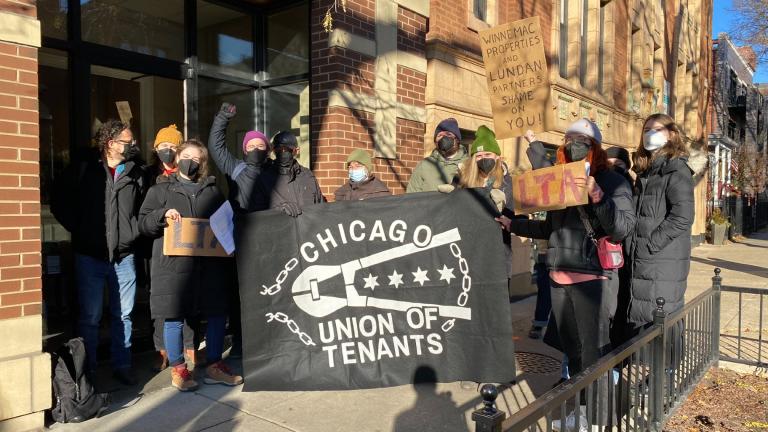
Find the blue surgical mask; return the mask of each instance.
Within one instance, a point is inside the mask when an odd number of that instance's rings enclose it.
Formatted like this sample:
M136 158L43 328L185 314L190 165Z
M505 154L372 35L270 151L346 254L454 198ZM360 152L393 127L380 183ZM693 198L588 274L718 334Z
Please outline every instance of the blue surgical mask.
M351 181L357 183L362 181L366 179L368 174L366 169L364 168L350 168L349 171L349 177Z

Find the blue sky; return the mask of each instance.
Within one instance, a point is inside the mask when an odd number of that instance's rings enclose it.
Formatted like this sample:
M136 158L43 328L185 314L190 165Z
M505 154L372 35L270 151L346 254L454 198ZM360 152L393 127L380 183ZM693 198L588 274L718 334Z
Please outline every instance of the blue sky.
M732 30L733 16L731 0L714 0L713 21L712 35L715 39L720 32L729 32ZM765 63L757 66L757 70L754 76L753 81L757 83L763 83L768 82L768 64Z

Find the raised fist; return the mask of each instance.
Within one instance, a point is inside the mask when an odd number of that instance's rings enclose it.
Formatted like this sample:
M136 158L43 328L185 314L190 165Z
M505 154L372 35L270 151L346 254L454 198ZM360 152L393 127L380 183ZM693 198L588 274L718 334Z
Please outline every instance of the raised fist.
M227 102L224 102L221 106L220 111L219 111L225 118L230 119L236 116L236 106Z

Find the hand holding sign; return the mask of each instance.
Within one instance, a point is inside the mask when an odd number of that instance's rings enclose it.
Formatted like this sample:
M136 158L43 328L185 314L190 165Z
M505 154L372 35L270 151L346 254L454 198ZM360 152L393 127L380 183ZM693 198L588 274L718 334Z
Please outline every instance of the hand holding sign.
M602 190L594 178L595 177L590 176L587 180L587 191L590 198L593 203L599 203L602 199L603 195L604 195Z
M540 211L563 209L567 207L588 204L589 190L594 190L595 184L590 189L589 180L594 178L585 176L585 162L582 161L529 171L512 177L514 208L515 214L528 214Z
M165 218L169 219L175 222L177 222L181 220L181 216L179 212L175 209L168 209L165 214Z

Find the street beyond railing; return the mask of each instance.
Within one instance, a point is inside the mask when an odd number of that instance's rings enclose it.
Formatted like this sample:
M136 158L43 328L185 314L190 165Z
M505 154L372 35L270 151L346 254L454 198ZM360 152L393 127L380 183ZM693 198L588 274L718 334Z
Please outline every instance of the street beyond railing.
M661 431L665 422L683 402L708 369L717 362L719 356L720 302L722 282L719 269L715 269L711 288L686 304L682 310L670 315L664 311L664 298L658 298L653 324L639 334L601 359L595 364L540 397L505 420L506 414L494 408L494 401L498 392L494 385L486 384L481 392L485 407L473 413L477 432L516 431L601 431L606 430Z

